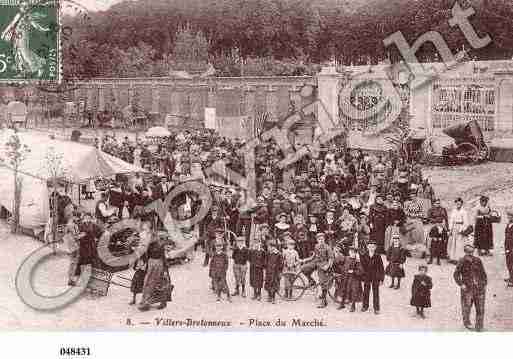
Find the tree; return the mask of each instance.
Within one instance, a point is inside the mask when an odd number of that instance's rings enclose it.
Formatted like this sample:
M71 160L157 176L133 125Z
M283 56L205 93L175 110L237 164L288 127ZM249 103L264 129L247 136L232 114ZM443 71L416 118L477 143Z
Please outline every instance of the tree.
M50 200L52 203L52 215L51 226L52 234L51 243L54 254L55 253L57 240L56 235L57 234L58 202L56 199L56 192L59 180L65 179L67 178L68 170L63 157L61 154L57 153L53 147L49 147L44 159L44 177L48 178L54 190L50 195L51 196Z
M194 71L198 71L205 70L209 57L209 44L204 34L200 31L194 32L189 25L185 25L176 35L172 56L172 62L171 66L173 70Z
M13 133L5 145L6 149L5 156L6 154L7 159L0 158L0 162L6 162L9 167L13 169L14 175L14 199L12 217L12 225L11 229L12 233L18 233L20 221L20 210L21 204L23 183L22 178L19 174L19 170L22 164L30 150L28 146L22 143L17 133Z

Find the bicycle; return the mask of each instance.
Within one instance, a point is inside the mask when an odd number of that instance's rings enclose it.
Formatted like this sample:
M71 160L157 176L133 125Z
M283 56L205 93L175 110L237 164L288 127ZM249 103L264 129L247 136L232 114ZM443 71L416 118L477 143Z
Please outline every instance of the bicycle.
M290 297L285 297L285 286L284 284L288 279L284 276L292 273L281 273L280 286L278 294L281 298L287 301L296 301L302 297L308 290L318 296L317 293L323 284L327 283L329 297L336 303L341 303L342 299L337 295L336 280L342 276L342 274L334 273L331 269L328 272L328 278L323 283L315 281L315 284L311 284L305 274L301 271L296 273L292 281L292 288L291 286L292 293Z

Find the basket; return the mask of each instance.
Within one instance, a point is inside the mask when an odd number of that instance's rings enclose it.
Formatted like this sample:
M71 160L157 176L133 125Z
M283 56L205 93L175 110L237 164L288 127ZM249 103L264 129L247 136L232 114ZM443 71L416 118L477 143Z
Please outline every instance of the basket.
M490 214L489 219L491 223L500 223L501 221L501 216L499 212L495 210L492 210Z

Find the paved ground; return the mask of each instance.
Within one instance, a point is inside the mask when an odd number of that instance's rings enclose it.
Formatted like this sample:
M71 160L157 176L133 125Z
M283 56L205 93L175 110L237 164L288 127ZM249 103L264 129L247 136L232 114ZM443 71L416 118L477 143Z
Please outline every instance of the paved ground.
M112 285L107 297L98 298L87 296L60 311L44 313L30 309L21 302L15 291L14 282L16 271L23 259L41 245L30 238L11 236L4 225L0 225L0 282L2 286L0 300L0 329L87 329L91 330L116 329L188 329L183 326L156 326L158 318L168 318L174 320L218 320L230 322L228 329L249 329L251 318L270 322L272 326L279 318L288 324L282 328L291 329L292 319L322 322L322 329L359 330L462 330L458 289L452 279L453 266L445 263L440 267L431 265L430 274L435 281L432 296L433 307L427 311L427 319L423 320L416 317L414 308L409 305L412 276L421 260L409 259L406 266L407 276L401 289L397 291L382 287L382 312L378 317L372 313L351 313L337 310L332 302L326 310L317 309L314 295L308 294L297 302L279 302L275 305L237 297L232 304L226 302L216 303L215 297L208 289L208 270L201 266L203 254L198 252L195 259L186 265L171 267L171 274L176 288L173 302L165 310L142 313L127 304L130 299L129 289ZM432 182L438 194L449 207L455 197L461 196L467 201L473 200L481 193L490 194L492 205L500 209L513 203L512 177L513 164L488 163L484 165L455 168L428 168L425 172ZM490 282L487 294L485 326L488 330L504 331L513 329L513 289L506 287L503 281L506 275L503 251L503 238L504 224L499 224L494 228L496 235L494 257L483 258ZM64 256L42 264L34 277L36 288L43 294L54 295L65 290L67 261ZM123 276L132 276L128 270ZM126 325L129 318L133 326ZM229 282L233 283L231 272ZM199 326L196 330L206 328Z

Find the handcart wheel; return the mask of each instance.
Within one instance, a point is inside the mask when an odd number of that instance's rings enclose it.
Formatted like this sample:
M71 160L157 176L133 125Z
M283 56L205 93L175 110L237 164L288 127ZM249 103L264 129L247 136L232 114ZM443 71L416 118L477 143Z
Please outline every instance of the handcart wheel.
M474 163L480 162L481 158L481 157L479 149L474 144L466 142L459 144L458 149L459 150L458 157L459 157L465 161L465 160L469 160Z
M307 288L304 278L299 274L295 274L292 280L292 285L290 289L290 292L288 296L285 295L285 284L288 279L286 276L286 273L282 273L280 280L280 287L278 291L278 295L283 299L287 301L296 301L303 296Z
M341 303L342 299L341 295L342 294L338 295L337 290L336 280L333 278L329 279L330 282L328 288L328 294L329 296L333 301L337 303Z

